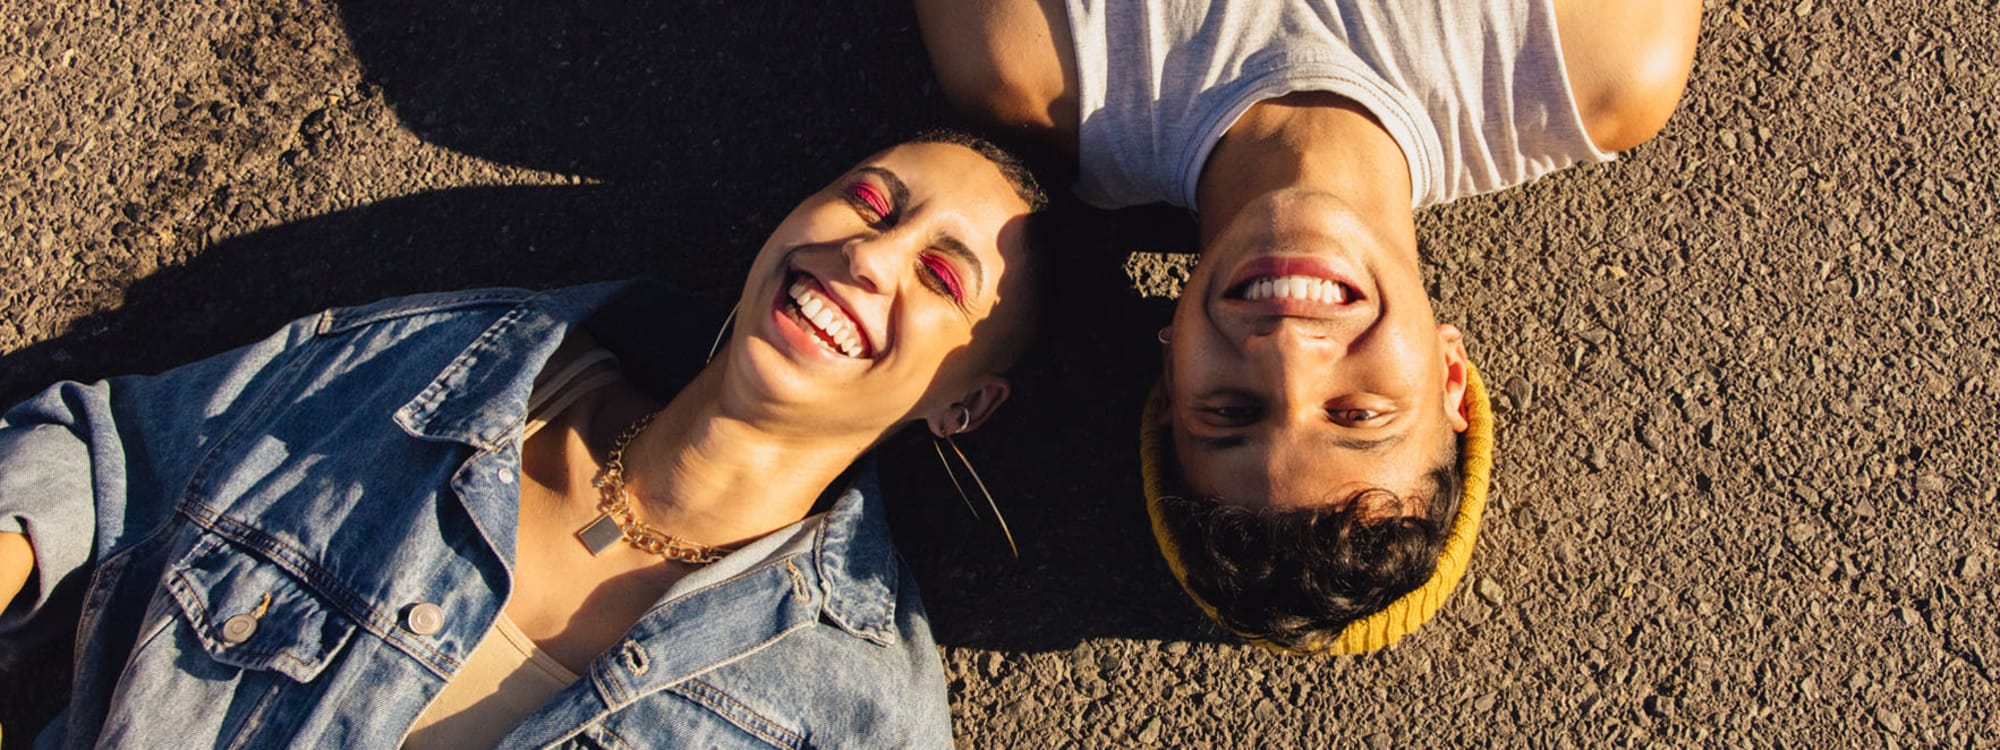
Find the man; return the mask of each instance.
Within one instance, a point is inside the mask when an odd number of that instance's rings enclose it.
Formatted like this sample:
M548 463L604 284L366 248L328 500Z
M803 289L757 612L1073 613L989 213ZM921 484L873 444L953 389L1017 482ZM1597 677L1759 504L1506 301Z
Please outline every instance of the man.
M1456 0L1439 3L1302 0L1167 2L1067 0L917 1L920 23L944 92L961 108L1006 130L1052 142L1079 160L1079 195L1105 208L1165 201L1197 211L1202 255L1161 338L1166 360L1156 427L1170 432L1171 455L1150 464L1178 477L1156 477L1155 526L1169 561L1190 593L1224 625L1256 642L1298 652L1329 651L1343 630L1431 580L1467 479L1461 435L1470 427L1467 394L1476 382L1457 328L1436 322L1420 273L1413 209L1524 182L1574 163L1603 161L1656 135L1678 102L1690 69L1700 10L1698 1L1598 4L1572 0Z

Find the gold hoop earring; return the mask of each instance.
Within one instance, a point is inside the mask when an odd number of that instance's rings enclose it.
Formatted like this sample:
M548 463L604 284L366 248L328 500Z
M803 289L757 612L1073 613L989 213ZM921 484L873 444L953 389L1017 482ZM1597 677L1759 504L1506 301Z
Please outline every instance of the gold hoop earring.
M980 517L944 452L944 446L949 445L988 503L1015 557L1019 558L1019 551L1010 529L993 496L974 467L970 463L965 454L956 444L951 435L933 439L933 446L952 483L971 514L976 519ZM970 410L962 405L956 405L962 412L959 429L953 435L961 433L969 429L971 418Z
M722 343L737 313L737 307L733 306L719 330L704 363L711 361Z

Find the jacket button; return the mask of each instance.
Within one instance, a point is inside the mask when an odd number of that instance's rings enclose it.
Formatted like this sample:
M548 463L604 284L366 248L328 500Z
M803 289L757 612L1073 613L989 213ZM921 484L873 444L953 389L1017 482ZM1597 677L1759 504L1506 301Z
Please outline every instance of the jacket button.
M241 644L249 640L257 630L257 618L247 613L234 615L226 620L222 625L220 634L223 641L228 644L233 645Z
M436 604L425 602L410 606L405 616L405 628L415 634L428 636L436 633L442 629L444 622L444 611Z

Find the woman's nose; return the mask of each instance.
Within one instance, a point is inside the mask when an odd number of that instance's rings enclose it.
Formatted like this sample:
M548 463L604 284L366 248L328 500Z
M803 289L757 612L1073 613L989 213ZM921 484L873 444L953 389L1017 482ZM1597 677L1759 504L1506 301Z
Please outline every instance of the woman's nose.
M893 287L898 269L904 266L902 259L908 252L900 236L894 233L876 233L852 239L843 246L842 251L846 259L849 272L856 286L862 290L871 293L881 293Z

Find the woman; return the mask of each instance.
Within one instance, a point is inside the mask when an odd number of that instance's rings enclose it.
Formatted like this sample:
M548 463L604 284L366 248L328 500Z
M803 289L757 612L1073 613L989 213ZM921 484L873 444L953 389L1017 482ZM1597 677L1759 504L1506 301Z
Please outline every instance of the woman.
M1173 501L1153 503L1164 550L1190 592L1231 629L1278 649L1307 652L1349 649L1343 629L1432 580L1450 528L1476 529L1478 505L1462 489L1482 482L1470 451L1477 382L1458 329L1435 320L1419 260L1413 210L1526 182L1571 164L1603 161L1656 135L1679 101L1691 65L1702 4L1691 1L1604 4L1575 0L1455 0L1435 4L1365 0L1223 0L1150 4L1135 0L918 0L920 26L945 93L971 114L1055 143L1080 160L1079 195L1106 208L1161 202L1197 209L1202 260L1184 286L1171 326L1161 332L1165 376L1145 430L1169 432L1147 482Z
M0 637L16 635L53 599L84 588L73 702L41 738L44 745L443 747L506 746L947 746L951 740L943 674L911 579L894 557L870 472L855 461L911 421L946 436L978 428L1009 394L1000 372L1018 352L1029 321L1025 222L1042 200L1027 173L997 148L964 136L941 134L878 153L793 210L758 252L720 352L703 336L672 336L631 309L662 306L656 290L615 283L538 293L492 290L399 299L316 315L246 348L154 376L59 384L6 413L0 432L0 604L10 600ZM614 343L618 323L639 325L688 377L644 378L618 358L645 347Z

